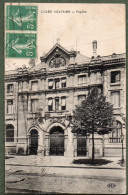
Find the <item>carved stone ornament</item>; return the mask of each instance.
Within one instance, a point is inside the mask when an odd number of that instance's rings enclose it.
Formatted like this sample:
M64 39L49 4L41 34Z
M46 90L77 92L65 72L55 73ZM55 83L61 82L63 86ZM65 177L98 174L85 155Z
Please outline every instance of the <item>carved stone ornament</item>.
M56 54L51 60L49 64L49 67L52 68L57 68L61 67L66 66L66 59L65 61L64 57L60 56L62 55Z

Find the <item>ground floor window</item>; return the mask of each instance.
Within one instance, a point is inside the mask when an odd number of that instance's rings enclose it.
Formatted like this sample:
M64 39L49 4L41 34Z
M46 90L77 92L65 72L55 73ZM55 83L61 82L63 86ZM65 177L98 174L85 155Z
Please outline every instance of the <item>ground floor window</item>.
M36 129L32 129L34 130L31 130L30 135L30 154L32 155L36 155L38 151L38 131Z
M116 126L110 134L109 141L111 143L120 143L121 141L122 128L122 124L118 121L117 120L115 126Z
M10 124L6 126L6 142L14 142L14 126L11 124Z
M87 146L86 137L85 136L77 135L77 156L86 156L87 152Z

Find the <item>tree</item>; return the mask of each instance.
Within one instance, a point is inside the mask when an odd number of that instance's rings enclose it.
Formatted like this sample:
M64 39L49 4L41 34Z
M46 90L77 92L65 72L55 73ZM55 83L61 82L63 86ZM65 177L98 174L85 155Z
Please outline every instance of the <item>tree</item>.
M95 135L96 133L100 135L102 135L110 133L113 129L113 124L114 120L113 113L113 107L110 103L106 101L106 97L101 94L99 96L98 91L98 89L97 88L93 88L88 94L88 95L84 101L79 105L77 105L75 110L73 112L73 121L72 119L73 127L72 132L75 133L80 133L83 135L90 135L91 133L92 143L92 163L94 162L95 148L95 142L94 144L95 139Z

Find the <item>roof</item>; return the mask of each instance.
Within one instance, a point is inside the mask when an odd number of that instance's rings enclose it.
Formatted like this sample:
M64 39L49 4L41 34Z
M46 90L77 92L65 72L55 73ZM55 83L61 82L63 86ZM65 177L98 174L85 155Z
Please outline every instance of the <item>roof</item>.
M42 60L42 59L46 59L56 48L58 48L65 52L66 54L70 55L71 54L75 54L76 56L76 51L69 51L67 50L59 44L57 43L56 43L47 54L39 58Z
M125 53L119 54L113 53L112 55L104 56L101 57L103 61L105 60L109 60L122 58L126 58L126 54Z
M90 62L90 58L83 55L79 53L78 52L75 59L75 63L79 64L86 63Z

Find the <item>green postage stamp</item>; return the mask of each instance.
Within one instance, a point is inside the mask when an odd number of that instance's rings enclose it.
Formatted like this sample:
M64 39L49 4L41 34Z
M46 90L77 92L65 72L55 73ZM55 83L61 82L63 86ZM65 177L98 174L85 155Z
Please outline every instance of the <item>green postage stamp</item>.
M37 29L37 6L29 6L25 5L27 6L13 5L7 5L6 8L6 30L23 30L36 31Z
M6 33L6 57L10 57L25 58L36 58L36 50L37 46L36 44L37 34L35 33Z

